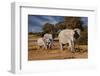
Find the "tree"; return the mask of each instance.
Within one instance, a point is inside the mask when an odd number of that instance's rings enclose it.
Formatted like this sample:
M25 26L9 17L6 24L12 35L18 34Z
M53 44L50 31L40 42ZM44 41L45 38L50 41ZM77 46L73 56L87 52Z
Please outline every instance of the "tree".
M54 30L54 25L49 23L45 23L47 24L44 24L43 28L42 28L45 33L52 33Z
M61 30L66 28L66 24L64 22L60 22L55 25L55 26L57 30Z
M71 29L78 28L82 30L83 30L82 24L84 23L81 21L81 17L64 17L64 22L66 26L66 28Z
M47 23L45 24L44 25L42 29L43 29L43 34L47 33L51 33L53 35L53 39L55 36L55 31L56 33L55 29L55 26L53 24Z
M83 26L82 28L83 22L81 21L81 17L64 17L64 21L62 22L57 23L55 27L57 31L65 29L73 29L78 28L82 30L83 30Z

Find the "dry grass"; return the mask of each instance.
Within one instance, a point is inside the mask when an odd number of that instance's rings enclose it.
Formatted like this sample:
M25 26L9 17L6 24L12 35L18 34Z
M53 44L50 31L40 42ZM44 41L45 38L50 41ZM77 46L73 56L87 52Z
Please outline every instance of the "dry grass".
M70 59L74 58L72 59L81 58L88 58L88 51L87 47L88 49L87 45L77 45L76 48L76 52L73 53L67 49L67 46L64 46L64 50L62 52L60 49L59 43L60 42L56 41L54 43L55 46L51 49L46 50L44 49L40 49L42 48L38 49L38 47L36 43L36 39L39 37L31 36L29 37L28 52L28 60L41 60L56 59Z

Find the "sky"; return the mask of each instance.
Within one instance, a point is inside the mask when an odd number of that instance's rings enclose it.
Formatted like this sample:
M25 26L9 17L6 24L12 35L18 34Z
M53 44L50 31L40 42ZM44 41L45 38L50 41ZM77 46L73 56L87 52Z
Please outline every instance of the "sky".
M56 23L64 21L64 16L52 16L38 15L28 15L28 32L41 32L42 31L42 27L45 23L56 24ZM82 17L81 19L85 25L86 23L87 25L87 17Z

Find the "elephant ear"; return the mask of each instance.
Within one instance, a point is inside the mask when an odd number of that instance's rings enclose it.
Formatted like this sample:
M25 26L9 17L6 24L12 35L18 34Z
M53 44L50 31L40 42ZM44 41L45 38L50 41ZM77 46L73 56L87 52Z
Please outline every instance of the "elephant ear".
M80 30L78 29L74 29L74 38L77 39L80 37Z
M77 39L79 38L79 33L78 35L77 31L74 31L74 38Z

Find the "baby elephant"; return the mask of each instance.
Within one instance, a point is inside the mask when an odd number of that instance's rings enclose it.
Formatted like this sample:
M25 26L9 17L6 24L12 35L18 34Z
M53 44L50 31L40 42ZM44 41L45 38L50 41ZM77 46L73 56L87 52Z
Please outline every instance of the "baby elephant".
M43 39L44 38L39 38L37 41L38 48L48 49L47 48L47 47Z

